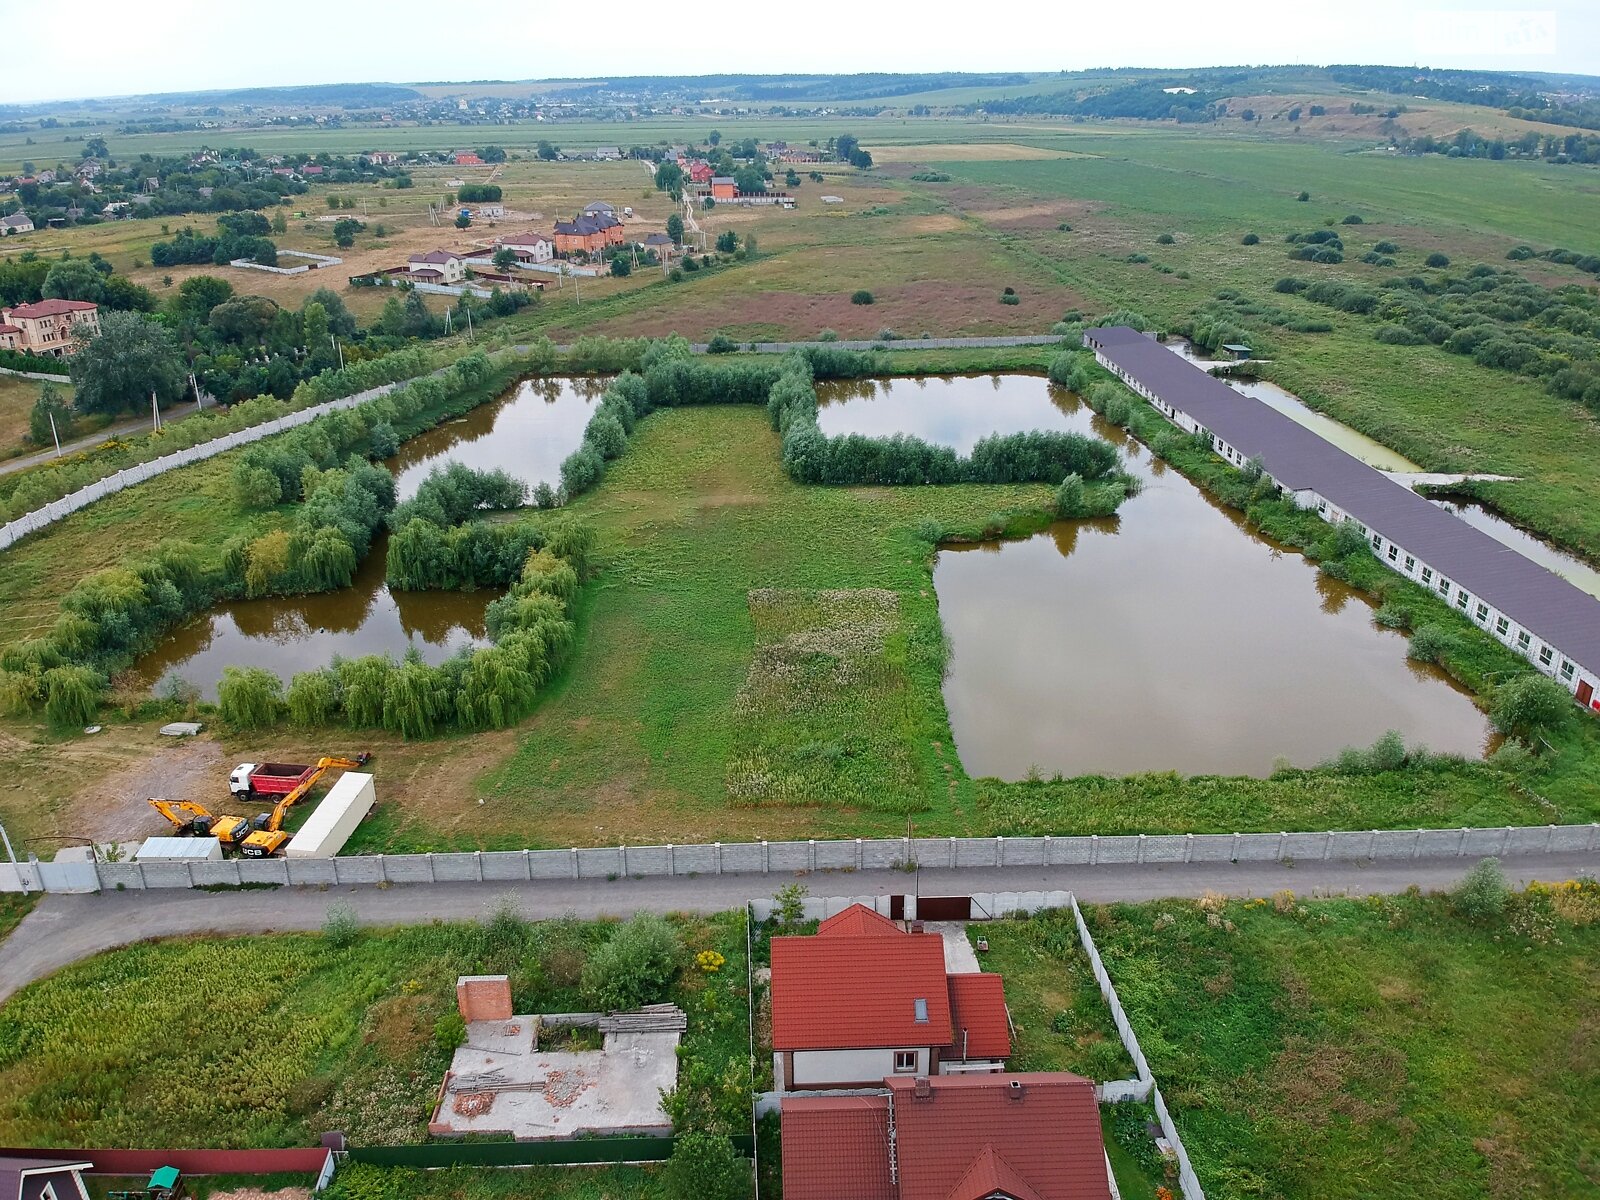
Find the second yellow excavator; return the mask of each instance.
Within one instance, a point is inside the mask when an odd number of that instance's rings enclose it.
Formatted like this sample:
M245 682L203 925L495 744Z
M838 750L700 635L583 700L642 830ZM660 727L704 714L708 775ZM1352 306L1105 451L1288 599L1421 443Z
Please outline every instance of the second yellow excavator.
M151 798L147 802L173 824L181 835L217 837L224 847L238 847L251 832L251 822L241 817L213 814L202 806L192 802Z

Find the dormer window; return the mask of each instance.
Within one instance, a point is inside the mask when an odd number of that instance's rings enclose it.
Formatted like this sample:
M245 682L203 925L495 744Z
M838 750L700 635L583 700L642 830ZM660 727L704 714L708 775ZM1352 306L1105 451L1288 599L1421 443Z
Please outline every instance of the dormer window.
M925 1024L929 1022L929 1015L928 1002L926 998L916 998L914 1001L914 1018L916 1023Z

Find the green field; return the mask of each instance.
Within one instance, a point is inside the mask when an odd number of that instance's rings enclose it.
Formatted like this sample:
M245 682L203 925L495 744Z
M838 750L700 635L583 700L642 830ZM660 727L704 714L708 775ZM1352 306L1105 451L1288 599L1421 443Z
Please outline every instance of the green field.
M1208 1195L1276 1200L1304 1197L1568 1198L1600 1192L1599 1058L1593 1051L1600 1024L1600 894L1592 882L1581 888L1513 897L1505 915L1479 924L1457 914L1445 899L1410 896L1353 901L1302 901L1285 892L1272 900L1183 902L1089 908L1086 918Z
M357 1146L421 1142L449 1055L439 1042L437 1023L455 1010L455 980L462 973L510 973L517 1013L593 1011L595 998L580 985L585 964L616 926L565 919L530 924L496 910L477 925L437 925L358 933L349 941L324 933L148 942L83 961L25 989L0 1008L0 1139L10 1146L105 1145L160 1147L311 1146L325 1129L342 1129ZM684 1073L703 1066L718 1074L748 1056L744 914L736 913L673 920L681 943L677 979L665 996L692 1015L681 1049ZM713 976L694 969L692 955L709 947L723 954L727 963ZM174 981L182 981L183 999L173 998Z

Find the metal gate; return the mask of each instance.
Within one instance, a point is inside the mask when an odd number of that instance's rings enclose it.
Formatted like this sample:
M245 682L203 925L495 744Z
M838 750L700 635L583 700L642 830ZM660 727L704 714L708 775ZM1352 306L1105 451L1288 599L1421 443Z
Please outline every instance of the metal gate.
M918 920L937 921L963 921L971 919L972 911L971 896L938 897L918 896L916 904L917 916Z

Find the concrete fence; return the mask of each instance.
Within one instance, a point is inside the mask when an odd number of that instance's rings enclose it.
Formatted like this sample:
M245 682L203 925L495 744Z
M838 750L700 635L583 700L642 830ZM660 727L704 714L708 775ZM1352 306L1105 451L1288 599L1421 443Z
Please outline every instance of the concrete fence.
M1056 867L1126 864L1402 860L1584 852L1600 849L1600 823L1574 825L1441 829L1209 834L821 840L606 847L353 856L323 859L236 859L167 863L133 863L0 865L0 891L21 890L23 881L40 890L90 891L108 888L144 889L238 884L321 885L457 882L517 882L580 879L738 874L798 874L827 871ZM1005 916L1005 908L984 911Z
M24 379L64 384L70 384L70 376L65 374L54 374L42 372L31 372L18 369L0 367L0 374Z
M280 417L125 469L97 481L0 526L0 549L6 549L23 538L103 498L177 468L210 458L243 445L301 426L328 412L350 408L389 392L411 380L377 386L359 393L292 412Z

